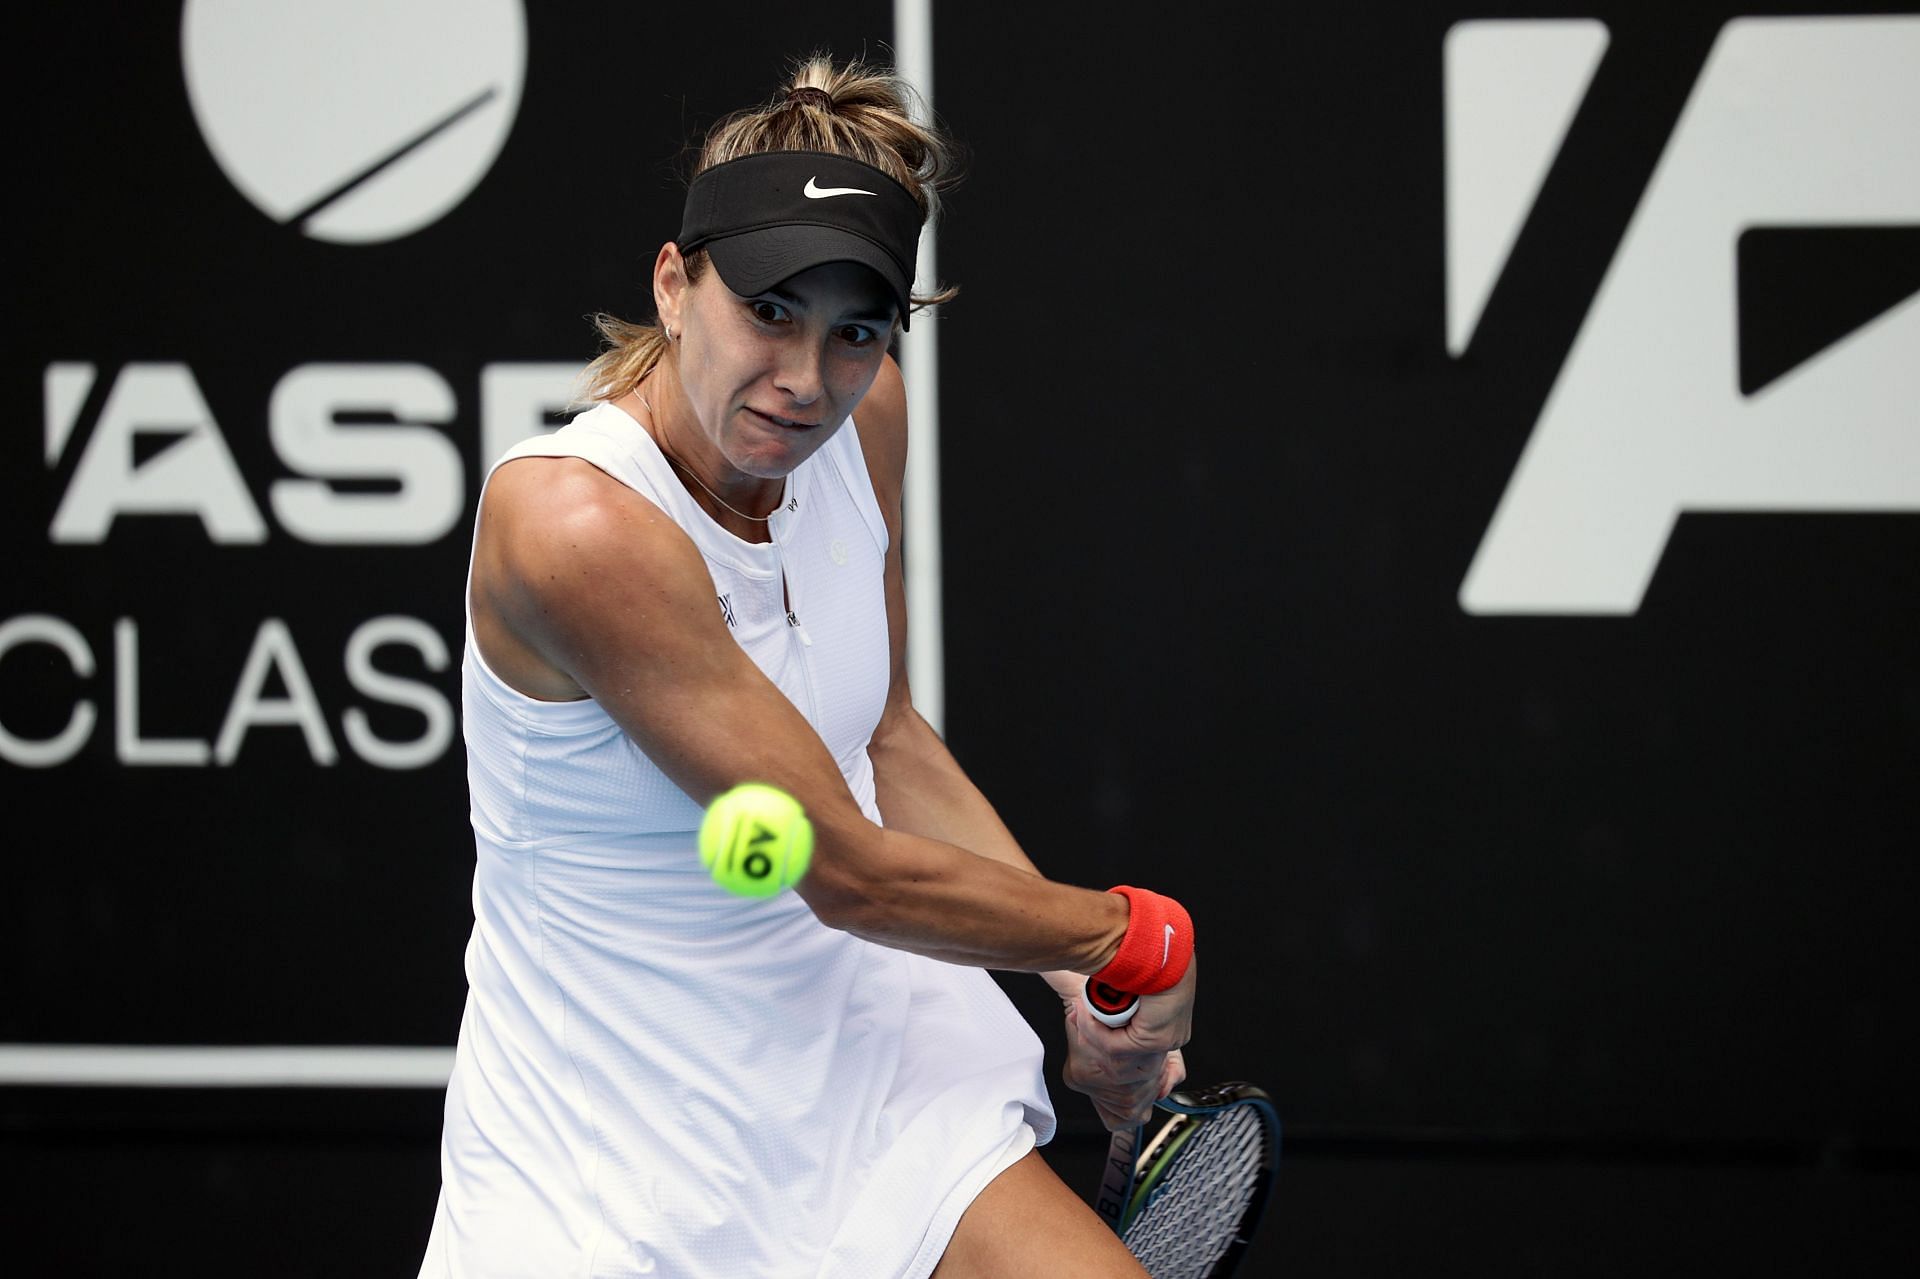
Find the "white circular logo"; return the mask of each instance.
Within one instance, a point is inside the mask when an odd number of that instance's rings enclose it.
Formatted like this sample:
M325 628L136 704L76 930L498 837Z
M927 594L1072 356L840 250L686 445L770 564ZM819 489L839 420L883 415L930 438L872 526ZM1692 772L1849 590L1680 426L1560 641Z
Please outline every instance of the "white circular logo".
M182 21L182 57L188 95L197 123L223 173L261 212L314 238L338 243L365 244L395 239L426 227L450 211L480 182L497 156L517 113L525 73L526 25L519 0L187 0Z

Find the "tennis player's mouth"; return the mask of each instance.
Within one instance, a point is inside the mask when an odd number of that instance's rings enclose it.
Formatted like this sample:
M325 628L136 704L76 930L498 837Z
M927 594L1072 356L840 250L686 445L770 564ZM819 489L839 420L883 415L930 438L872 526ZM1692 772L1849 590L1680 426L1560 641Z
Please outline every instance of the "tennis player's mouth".
M816 427L817 423L789 419L766 413L749 406L748 411L753 413L758 417L779 427L792 430L807 430Z

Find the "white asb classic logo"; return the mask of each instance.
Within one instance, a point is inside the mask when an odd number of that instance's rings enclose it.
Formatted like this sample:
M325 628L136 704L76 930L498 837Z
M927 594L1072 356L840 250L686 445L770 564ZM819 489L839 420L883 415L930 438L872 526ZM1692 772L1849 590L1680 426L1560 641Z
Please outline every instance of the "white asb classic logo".
M457 419L455 389L439 372L420 364L302 364L280 377L265 407L266 433L277 461L292 473L264 482L264 503L240 468L191 368L180 362L134 362L106 372L91 362L63 361L44 369L44 458L51 471L78 450L48 533L55 546L107 544L118 523L152 517L196 517L212 544L262 545L278 530L300 542L334 546L419 545L447 535L466 509L465 462L446 430ZM64 726L50 736L26 736L0 719L0 762L42 769L71 763L110 723L113 759L122 766L227 767L237 765L254 730L297 726L315 765L332 766L343 757L335 730L358 759L382 769L421 769L441 760L454 738L456 720L450 702L431 682L388 674L374 659L385 648L410 649L426 672L446 672L450 650L434 627L421 619L389 614L364 619L349 634L340 660L356 701L330 710L318 695L293 630L283 618L263 618L224 709L195 735L159 737L143 727L142 619L123 615L112 620L110 649L95 647L104 623L36 613L0 619L0 664L14 647L47 646L61 654L79 686ZM501 361L481 367L478 389L482 473L511 443L546 428L551 415L568 403L578 365ZM366 707L384 704L412 710L424 721L416 737L392 739L378 735ZM340 491L338 480L382 480L381 492ZM142 461L141 441L165 446ZM378 426L347 420L368 415L387 420Z
M1473 614L1634 614L1682 511L1920 511L1920 295L1910 296L1750 397L1740 394L1735 245L1748 229L1919 225L1920 18L1892 17L1738 19L1722 28L1563 364L1460 590L1461 607ZM1464 351L1608 41L1605 26L1587 19L1458 23L1445 38L1448 347Z
M283 530L302 542L338 545L416 545L434 542L454 528L466 507L463 455L445 430L457 417L456 391L438 371L417 363L303 364L287 371L275 386L265 410L267 437L277 458L296 475L267 482L267 506ZM248 545L267 542L270 528L190 367L179 362L134 362L112 373L89 432L84 420L101 372L88 362L54 362L44 371L45 461L51 470L85 438L48 532L53 544L103 544L121 517L197 516L212 543ZM568 404L577 364L500 361L483 366L479 378L481 465L485 469L513 442L547 428L547 416ZM388 492L341 492L333 481L384 481ZM139 440L169 439L159 455L141 460ZM391 418L378 426L342 421L360 413Z
M182 60L192 113L219 167L238 190L267 216L315 238L346 245L390 241L423 228L450 212L486 176L517 114L525 68L525 14L516 0L187 0L182 18Z

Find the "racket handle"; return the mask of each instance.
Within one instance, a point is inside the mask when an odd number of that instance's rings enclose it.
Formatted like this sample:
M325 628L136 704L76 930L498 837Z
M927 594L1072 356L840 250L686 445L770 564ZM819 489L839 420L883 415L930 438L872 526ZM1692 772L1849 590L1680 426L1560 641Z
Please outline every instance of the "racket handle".
M1083 1000L1088 1011L1096 1020L1109 1027L1122 1027L1132 1020L1139 1007L1139 996L1093 979L1089 976L1083 988Z

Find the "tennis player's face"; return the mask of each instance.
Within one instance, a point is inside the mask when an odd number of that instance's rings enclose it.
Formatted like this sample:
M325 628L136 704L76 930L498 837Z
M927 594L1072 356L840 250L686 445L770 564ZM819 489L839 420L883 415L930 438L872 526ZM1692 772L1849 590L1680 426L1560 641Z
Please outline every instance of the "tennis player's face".
M680 380L703 430L729 467L741 475L768 478L784 477L824 444L849 417L876 377L888 348L896 304L879 275L854 263L829 263L797 274L764 293L749 297L734 294L711 268L686 292L678 367Z

